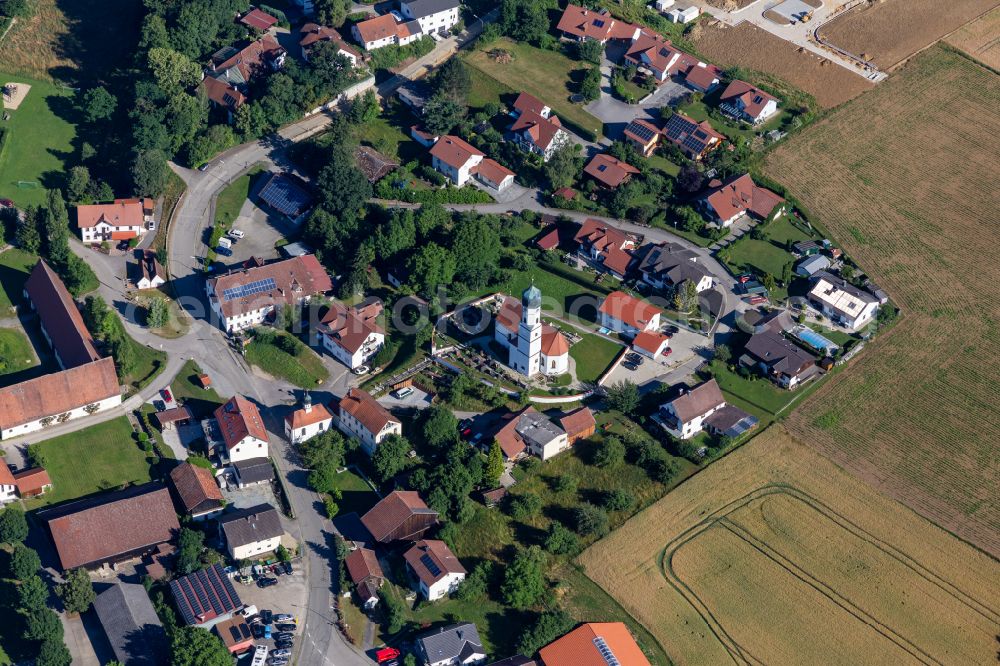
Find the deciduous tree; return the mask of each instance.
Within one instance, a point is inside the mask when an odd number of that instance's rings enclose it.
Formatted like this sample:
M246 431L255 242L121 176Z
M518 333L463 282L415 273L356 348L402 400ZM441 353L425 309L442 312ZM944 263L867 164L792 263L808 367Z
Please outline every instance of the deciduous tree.
M0 511L0 542L9 544L22 543L27 538L29 530L23 509L17 504L11 504Z
M67 572L65 582L56 587L56 593L62 600L65 607L68 612L82 613L88 609L96 597L87 571L82 568L78 568Z
M173 666L231 666L233 658L221 640L207 630L200 627L190 626L185 626L174 631L171 640L171 662Z
M543 551L535 545L519 551L505 571L504 580L501 587L501 592L504 602L516 609L521 610L531 607L541 602L547 590L547 585L544 572L546 557Z

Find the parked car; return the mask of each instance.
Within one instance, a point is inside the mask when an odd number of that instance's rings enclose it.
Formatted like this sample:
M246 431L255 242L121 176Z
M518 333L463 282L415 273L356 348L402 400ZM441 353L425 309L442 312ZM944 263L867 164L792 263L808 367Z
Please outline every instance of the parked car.
M259 609L254 605L245 606L240 612L239 610L239 614L245 618L249 618L257 614Z
M251 666L264 666L267 660L268 654L268 647L264 645L256 646Z
M263 639L271 639L272 635L272 627L269 623L263 626Z
M752 280L753 276L747 273L744 273L737 276L737 279L740 284L744 284Z
M261 624L259 621L256 623L252 623L250 626L251 632L254 638L255 639L260 640L264 638L264 629L265 625Z
M288 640L279 640L275 642L275 647L279 649L291 649L294 645L292 641Z
M221 256L225 256L227 257L232 256L233 253L231 249L219 246L216 250L216 253Z
M287 631L280 631L274 634L275 640L292 640L294 637L294 633Z
M291 649L280 649L275 651L271 654L275 657L291 657Z
M268 609L262 609L260 613L261 620L266 624L271 624L273 621L273 612Z
M282 564L285 574L289 575L293 573L293 566L291 562L287 561Z
M295 617L290 614L278 614L274 615L274 621L281 623L295 623Z
M376 650L375 655L376 661L380 664L386 663L398 658L400 655L400 650L390 647L386 647Z
M638 366L633 363L629 361L623 361L622 366L631 371L635 371L636 370Z
M275 627L278 631L287 632L292 632L297 628L295 624L283 623L276 623Z
M369 370L368 366L362 365L353 369L352 372L356 375L363 375L368 374Z
M409 386L398 389L396 392L396 399L404 399L408 397L414 393L414 389Z
M760 295L755 295L750 297L748 301L750 305L755 305L762 304L768 302L768 298L764 296Z
M258 578L257 585L258 587L263 589L277 584L278 582L276 578L264 577Z
M243 239L245 236L245 232L241 230L234 229L229 231L229 236L236 239Z
M206 172L209 167L209 163L206 163L198 167L199 172Z
M166 402L172 402L173 398L169 388L165 388L162 390L162 394Z

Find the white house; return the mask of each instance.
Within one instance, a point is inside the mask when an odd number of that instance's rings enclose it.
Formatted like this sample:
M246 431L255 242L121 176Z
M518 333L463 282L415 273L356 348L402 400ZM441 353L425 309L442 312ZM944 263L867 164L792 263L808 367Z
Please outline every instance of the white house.
M568 434L565 430L545 415L528 406L519 412L505 415L500 422L505 424L493 435L506 458L512 460L526 454L535 456L545 461L568 449L570 445Z
M685 392L677 398L660 406L661 425L672 435L680 439L689 439L702 431L704 420L712 414L726 405L720 389L714 378L690 390Z
M479 165L485 157L483 153L460 138L452 135L446 135L440 137L430 150L433 168L443 174L457 186L464 186L473 175L473 169Z
M136 279L136 288L140 290L150 289L154 289L160 286L166 282L166 273L156 257L156 253L149 251L145 251L142 258L138 263L138 269L139 273Z
M700 201L700 205L714 223L722 227L730 226L744 215L763 220L776 219L787 207L786 200L770 190L756 185L749 174L733 177L724 183L715 180L711 181L709 193Z
M308 254L229 273L206 281L206 290L212 310L220 326L229 334L259 325L279 307L307 302L312 296L333 290L330 277L314 255Z
M512 297L504 297L495 322L495 341L508 351L508 365L516 371L529 377L539 373L551 376L561 375L568 371L569 357L569 344L564 335L552 326L541 323L541 292L533 285L524 291L520 301Z
M473 170L473 175L482 183L488 187L500 192L504 191L512 185L516 174L511 170L489 158L484 158Z
M313 405L310 395L307 390L303 399L303 406L289 414L285 417L285 437L291 444L298 444L329 430L332 425L333 417L325 405Z
M12 473L5 463L0 466L0 504L5 504L13 501L18 498L17 483Z
M642 355L655 360L668 351L670 338L666 335L662 333L654 331L644 331L637 334L632 342L632 346L633 350Z
M369 299L360 304L349 308L338 301L332 302L329 309L322 319L317 330L317 341L333 356L353 370L369 362L384 345L385 335L384 330L378 325L377 320L383 309L382 302L377 299Z
M698 253L673 242L665 242L659 245L649 246L639 266L643 281L658 290L673 290L688 282L693 284L699 293L711 288L714 284L714 277L699 261Z
M510 130L514 140L521 149L541 156L544 161L548 161L557 150L570 142L569 134L562 128L559 118L553 115L546 117L530 109L521 111Z
M231 463L257 458L268 458L268 434L257 406L241 395L236 395L215 410L214 414L224 447L219 456Z
M815 282L807 297L814 306L834 322L852 330L856 330L870 323L877 314L879 302L875 296L850 284L845 280L825 272L815 274Z
M222 515L218 520L220 536L225 541L229 555L234 561L258 559L277 550L284 532L278 512L275 508L267 504L261 504Z
M675 23L687 23L697 18L700 14L699 8L695 6L691 6L684 9L674 9L667 13L668 19Z
M400 4L400 12L407 19L417 21L423 33L444 35L459 22L459 0L402 0Z
M722 112L735 118L756 125L761 123L778 112L778 100L771 95L741 80L733 80L720 95L719 108Z
M360 442L364 450L369 456L373 455L376 448L388 436L401 434L401 422L396 419L369 394L359 388L351 388L345 396L339 401L336 417L337 426L342 432L350 437L356 437Z
M76 206L77 223L83 242L96 243L111 241L128 240L142 236L145 232L155 230L154 213L155 204L152 198L116 199L113 203Z
M309 53L313 45L320 42L331 42L335 44L338 50L338 54L347 59L354 68L363 57L358 51L346 43L336 29L309 22L300 27L300 44L303 60L308 61Z
M412 42L422 36L422 31L419 24L416 20L400 21L391 12L380 16L357 23L352 26L352 37L368 51L392 45L403 46Z
M600 320L603 327L615 332L634 338L638 333L645 331L657 331L660 327L660 311L652 305L620 291L616 291L608 295L602 303L599 309Z
M467 572L445 542L438 540L420 540L404 554L407 568L415 579L417 590L426 600L433 601L452 594L466 577Z

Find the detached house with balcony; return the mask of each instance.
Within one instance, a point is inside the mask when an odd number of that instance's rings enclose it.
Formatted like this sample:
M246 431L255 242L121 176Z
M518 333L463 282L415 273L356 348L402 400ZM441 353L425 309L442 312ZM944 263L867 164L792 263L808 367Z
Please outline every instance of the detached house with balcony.
M539 155L546 163L558 149L568 144L570 140L569 134L564 130L558 117L552 115L544 116L533 110L526 110L520 112L517 118L511 127L510 133L514 141L522 150Z
M657 331L660 327L660 311L652 305L620 291L615 291L607 296L598 310L601 326L629 337L634 337L644 331Z
M300 36L299 43L302 53L303 60L308 61L311 49L317 44L323 42L332 42L337 48L337 52L351 63L351 67L356 67L363 57L357 49L346 43L338 31L333 28L319 25L315 23L306 23L300 29Z
M851 330L857 330L870 323L876 316L879 305L879 299L870 293L854 286L842 278L823 271L813 275L814 283L807 296L810 303L834 322Z
M76 207L77 224L83 243L92 243L113 242L141 237L148 231L155 230L154 212L155 202L150 198L135 198L131 199L117 199L112 203L104 204L82 205Z
M251 42L245 42L240 46L227 46L212 55L209 67L205 70L202 87L211 103L226 110L231 123L235 113L248 99L249 85L252 79L270 71L278 71L284 66L286 52L273 35L265 34L258 40Z
M557 25L557 30L561 32L563 38L574 41L597 41L604 44L611 40L624 41L633 39L639 30L636 26L616 20L606 9L595 10L572 4L568 4Z
M681 287L687 282L693 283L699 293L711 288L714 284L714 278L704 266L698 262L698 253L674 242L665 242L660 244L643 246L645 253L639 265L639 270L645 283L660 291L673 291Z
M706 429L714 433L729 436L737 436L754 428L759 423L757 418L726 402L714 378L690 390L683 390L680 396L660 406L658 417L659 424L671 435L679 439L689 439Z
M404 18L418 23L423 34L446 35L451 28L459 23L459 10L460 2L456 0L400 0L400 12Z
M758 370L776 384L784 388L792 389L817 375L816 358L778 333L767 330L753 335L745 345L743 354L739 359L740 365Z
M624 56L625 62L649 70L658 83L662 83L673 77L695 90L705 92L719 83L722 72L717 66L706 63L691 55L674 47L670 41L661 35L646 29L638 29Z
M702 209L709 215L713 222L722 227L729 227L744 214L760 220L773 220L782 214L787 208L787 201L773 192L755 184L749 174L732 178L723 184L714 179L710 184L710 191L700 202Z
M232 463L268 457L268 434L257 406L241 395L236 395L215 410L214 414L224 448L219 453L221 458Z
M690 159L697 161L719 146L725 141L725 137L713 129L707 120L699 123L676 111L667 121L662 132L665 140L676 146Z
M317 332L317 341L338 360L353 370L369 362L384 345L385 331L376 323L383 310L382 300L372 298L352 307L348 307L337 301L332 302L328 310L321 320Z
M230 557L236 561L255 558L260 560L263 555L271 553L277 550L284 532L278 512L274 507L268 504L260 504L223 515L218 519L220 536L225 543Z
M755 125L761 124L778 112L778 99L742 80L733 80L720 95L719 106L720 111L736 119Z
M574 240L578 245L578 254L602 267L618 279L623 279L634 259L633 252L635 248L635 242L634 238L614 227L593 218L588 218L576 233Z
M395 418L367 392L357 388L351 388L338 404L336 422L338 427L345 435L356 438L360 441L362 448L369 456L373 455L379 444L387 437L401 434L401 422Z
M430 150L433 168L444 175L454 184L459 187L466 185L474 177L487 186L502 192L513 183L515 173L493 160L485 157L485 154L459 137L445 134L436 140Z
M418 593L430 602L453 594L465 579L467 573L463 566L444 541L436 540L421 540L403 554L407 569L415 581Z

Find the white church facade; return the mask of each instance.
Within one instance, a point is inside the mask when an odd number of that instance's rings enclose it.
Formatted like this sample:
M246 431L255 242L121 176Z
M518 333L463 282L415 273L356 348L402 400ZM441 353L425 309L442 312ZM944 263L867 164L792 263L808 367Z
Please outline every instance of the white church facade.
M509 352L508 365L517 372L529 377L539 374L554 376L566 373L569 369L569 344L565 336L555 328L541 322L541 292L533 285L523 292L521 300L505 295L496 319L495 340Z

